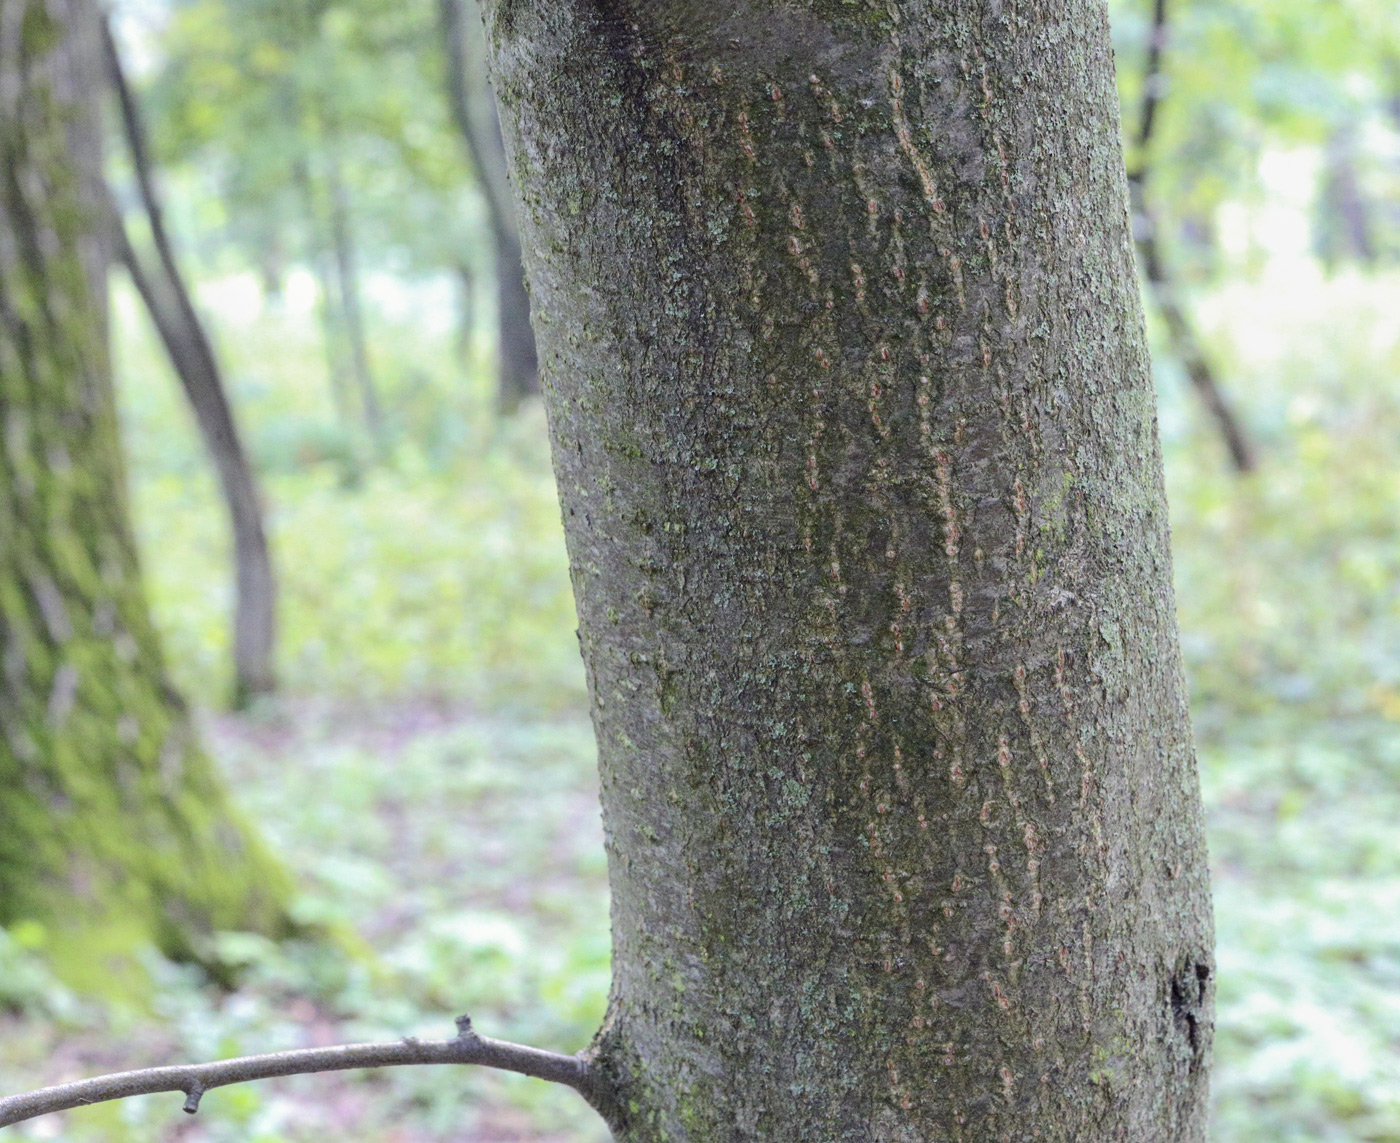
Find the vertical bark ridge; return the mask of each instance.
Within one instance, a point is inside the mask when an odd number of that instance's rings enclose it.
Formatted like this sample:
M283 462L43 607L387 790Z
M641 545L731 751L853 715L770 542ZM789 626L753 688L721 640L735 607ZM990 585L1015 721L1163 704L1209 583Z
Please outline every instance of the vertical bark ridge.
M487 6L503 115L514 158L552 434L597 733L613 896L615 995L597 1050L630 1108L627 1139L1198 1140L1203 1136L1211 929L1198 796L1176 635L1155 416L1133 268L1105 13L1096 0L1047 9L1022 3L739 3L497 0Z

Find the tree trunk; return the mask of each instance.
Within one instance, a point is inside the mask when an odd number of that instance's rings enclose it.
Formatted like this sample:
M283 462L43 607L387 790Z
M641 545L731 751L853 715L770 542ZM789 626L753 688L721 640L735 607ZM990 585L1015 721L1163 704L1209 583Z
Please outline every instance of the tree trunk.
M1366 268L1374 267L1379 257L1371 206L1363 190L1357 168L1359 147L1358 132L1355 124L1347 123L1331 131L1325 151L1325 163L1319 197L1318 242L1323 259L1330 270L1342 263L1353 261Z
M309 237L309 255L319 288L317 311L321 323L328 376L332 398L338 420L342 428L348 431L352 425L351 404L341 349L341 321L336 302L337 292L328 242L324 238L324 225L308 161L301 155L293 163L293 176L304 200Z
M358 258L350 221L349 204L337 149L338 141L331 139L326 150L332 241L340 302L353 376L359 392L368 431L377 451L382 455L388 448L387 430L369 359L368 342L360 296Z
M1187 372L1187 376L1219 428L1235 470L1243 475L1257 466L1251 446L1222 389L1183 304L1159 242L1160 227L1158 217L1148 201L1152 173L1151 152L1155 127L1165 87L1163 58L1168 38L1168 0L1154 0L1152 24L1143 81L1142 111L1135 143L1136 161L1128 176L1133 231L1139 260L1152 297L1165 324L1170 345Z
M168 680L144 597L130 524L106 344L106 249L98 108L102 71L95 11L86 0L7 0L0 22L0 663L0 925L31 917L68 933L100 918L139 943L155 938L169 953L195 955L199 932L224 928L285 929L287 881L235 815ZM62 943L93 959L91 948L70 939Z
M1253 449L1219 382L1193 326L1162 254L1159 238L1160 225L1156 213L1147 205L1144 184L1135 177L1132 181L1133 224L1139 261L1153 301L1166 329L1169 345L1186 372L1188 379L1216 424L1229 455L1231 464L1237 473L1244 474L1255 471L1257 464Z
M1212 1028L1212 931L1200 806L1176 634L1165 499L1131 240L1106 15L1101 0L1020 6L927 0L701 3L696 0L487 0L487 26L518 190L550 423L598 742L613 905L614 991L595 1050L620 1092L619 1136L632 1141L1201 1141Z
M477 319L477 279L473 268L466 260L459 260L454 264L453 269L457 298L456 353L465 361L469 356Z
M498 408L508 414L515 412L524 400L540 393L539 366L535 336L530 317L530 298L524 275L521 246L518 235L496 230L493 235L494 269L496 284L498 343Z
M476 0L439 0L440 21L445 49L450 106L485 197L492 230L494 265L497 289L498 360L498 404L503 412L513 412L526 397L539 394L539 366L534 333L530 323L530 298L525 285L519 229L508 178L506 156L495 99L488 84L488 60Z
M219 476L232 531L236 574L236 591L233 624L235 708L244 706L254 697L275 690L276 585L257 484L242 445L216 357L175 258L156 190L140 111L128 83L110 28L103 20L102 39L108 75L118 95L124 129L159 264L158 273L146 267L133 246L120 215L114 209L113 218L119 258L126 265L156 327L193 410L202 437Z
M337 294L335 278L331 266L331 258L324 250L313 251L312 260L319 288L317 311L321 324L330 388L338 422L343 430L350 431L353 422L352 403L344 361L341 332L343 322L336 300Z

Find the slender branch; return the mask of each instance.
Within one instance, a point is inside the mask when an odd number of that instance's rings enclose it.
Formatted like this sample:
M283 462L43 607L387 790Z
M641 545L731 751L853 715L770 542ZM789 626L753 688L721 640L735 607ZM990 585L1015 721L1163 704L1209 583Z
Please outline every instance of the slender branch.
M1235 468L1240 474L1252 471L1257 463L1250 444L1203 351L1163 264L1157 237L1157 220L1155 214L1139 201L1136 207L1137 244L1144 272L1173 348L1202 401L1216 421Z
M458 1035L447 1041L421 1041L410 1037L397 1042L357 1044L279 1052L195 1065L179 1065L130 1071L68 1083L0 1099L0 1128L44 1115L101 1102L160 1092L180 1092L186 1096L184 1111L195 1114L204 1092L224 1086L267 1078L341 1070L395 1066L447 1064L487 1066L573 1087L610 1123L615 1122L613 1101L599 1074L586 1057L564 1055L478 1035L467 1015L457 1019Z
M1252 447L1223 390L1192 326L1160 247L1158 216L1149 204L1147 190L1151 172L1150 147L1165 86L1163 65L1167 36L1167 0L1154 0L1153 24L1149 35L1140 120L1136 141L1134 164L1128 175L1132 203L1134 236L1142 268L1155 304L1164 321L1174 353L1180 359L1194 388L1216 422L1237 472L1251 472L1257 464Z
M1162 60L1166 37L1166 0L1154 0L1153 22L1148 42L1148 53L1143 83L1143 98L1137 143L1139 153L1137 171L1142 173L1146 165L1145 151L1151 140L1155 124L1156 113L1164 88L1164 77L1162 71Z

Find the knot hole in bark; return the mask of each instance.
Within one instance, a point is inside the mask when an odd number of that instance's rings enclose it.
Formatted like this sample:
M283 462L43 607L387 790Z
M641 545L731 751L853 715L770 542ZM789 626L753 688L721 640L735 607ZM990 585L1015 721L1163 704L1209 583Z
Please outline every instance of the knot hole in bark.
M1175 1030L1188 1044L1191 1054L1191 1068L1193 1072L1202 1065L1204 1053L1202 1029L1211 971L1209 964L1198 961L1185 965L1175 973L1170 986L1170 1002Z

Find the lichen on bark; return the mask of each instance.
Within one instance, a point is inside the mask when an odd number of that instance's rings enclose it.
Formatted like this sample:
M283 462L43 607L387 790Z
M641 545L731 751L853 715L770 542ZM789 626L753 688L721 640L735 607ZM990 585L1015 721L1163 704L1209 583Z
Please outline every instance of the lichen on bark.
M153 941L173 955L200 956L200 934L229 928L287 931L288 876L261 848L233 807L167 678L142 586L130 523L106 343L106 274L98 105L101 77L93 9L86 0L16 0L0 17L0 924L34 921L67 938L52 943L62 965L95 985L112 966L71 939L79 931L116 955Z

